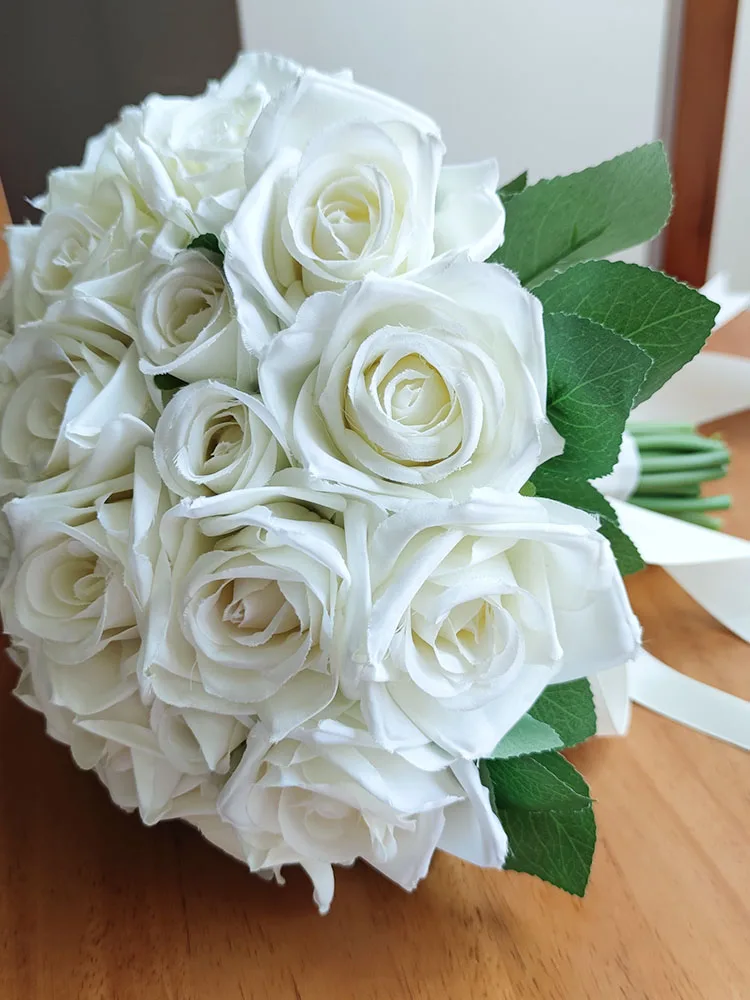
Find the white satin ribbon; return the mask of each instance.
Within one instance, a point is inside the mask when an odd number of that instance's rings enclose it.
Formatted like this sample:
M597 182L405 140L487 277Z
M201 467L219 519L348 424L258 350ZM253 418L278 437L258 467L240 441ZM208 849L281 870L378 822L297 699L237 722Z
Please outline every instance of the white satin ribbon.
M673 669L644 650L630 666L628 681L632 700L649 709L691 728L750 751L750 702L698 681Z
M631 537L647 563L661 566L704 608L726 627L743 640L750 643L750 542L612 499L623 529ZM632 701L699 731L750 750L750 703L680 673L644 650L625 670L627 677L616 685L610 682L604 693L594 691L599 731L603 736L626 732L626 704Z
M647 563L661 566L710 614L739 637L750 643L750 542L625 503L634 490L622 491L632 479L633 463L624 444L619 461L627 467L596 483L613 503L624 531L631 537ZM600 735L624 734L628 727L631 701L637 703L668 718L716 738L750 751L750 703L685 675L643 650L634 662L591 679ZM709 352L700 354L632 414L635 420L700 423L718 419L750 409L750 359ZM702 290L721 306L717 327L743 311L750 303L750 295L729 294L724 277L719 275Z
M635 409L632 414L632 420L699 424L726 417L745 410L750 406L750 359L711 351L699 354L674 376L654 395Z
M611 500L623 529L636 544L645 562L663 567L698 603L727 628L746 641L750 643L750 542L620 501Z

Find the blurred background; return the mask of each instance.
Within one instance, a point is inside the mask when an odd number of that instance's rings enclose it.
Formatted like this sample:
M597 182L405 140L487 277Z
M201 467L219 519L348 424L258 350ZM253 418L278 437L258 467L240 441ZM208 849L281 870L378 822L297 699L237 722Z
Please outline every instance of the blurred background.
M669 231L654 245L631 252L631 259L656 264L697 285L719 270L727 273L731 288L750 289L750 0L461 0L378 0L377 5L334 0L184 0L178 4L161 0L65 0L27 0L4 8L0 88L0 173L14 221L34 216L25 199L42 191L46 172L54 166L79 162L85 139L114 117L123 104L140 101L149 91L192 94L202 90L207 78L222 75L240 48L271 49L327 71L349 65L360 81L384 89L428 111L441 125L452 161L495 156L505 180L528 168L532 180L579 169L659 136L668 144L675 176L677 201Z

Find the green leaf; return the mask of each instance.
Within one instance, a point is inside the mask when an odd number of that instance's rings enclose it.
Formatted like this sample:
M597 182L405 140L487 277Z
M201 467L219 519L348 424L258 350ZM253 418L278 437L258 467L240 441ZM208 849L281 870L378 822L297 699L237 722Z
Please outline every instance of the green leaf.
M551 726L528 714L521 717L517 724L504 736L489 756L493 759L503 759L561 748L563 743L560 737Z
M616 514L609 504L607 505L615 517L611 518L602 516L600 523L599 532L609 541L621 575L626 576L640 571L645 567L645 563L636 546L630 538L620 527Z
M481 762L483 782L487 778L498 808L515 808L531 810L543 810L573 808L581 808L591 801L585 780L565 758L555 751L551 751L501 760L486 759Z
M179 389L188 384L188 383L168 373L158 374L154 376L154 383L156 387L163 391L171 391Z
M596 840L596 826L589 790L585 781L572 765L557 753L552 752L501 760L481 761L479 767L481 780L489 788L492 805L508 836L509 850L505 865L506 869L532 874L571 893L582 896L588 883Z
M592 479L607 475L617 462L626 422L636 396L651 365L649 356L633 343L590 319L558 312L545 313L545 330L548 373L547 414L552 423L565 439L565 452L546 463L556 474Z
M528 171L523 172L500 188L497 193L504 204L511 200L514 196L521 193L527 187Z
M505 242L491 258L516 272L524 285L533 287L577 262L606 256L650 239L659 232L669 217L672 197L669 171L663 145L656 142L635 149L599 165L574 174L540 182L513 196L506 205Z
M535 471L531 481L536 490L536 495L562 502L599 516L600 520L599 532L606 537L610 543L619 568L623 576L637 572L644 568L644 563L634 544L620 527L616 512L602 494L586 480L567 478L556 473L554 468L548 468L553 462L547 462Z
M588 805L576 810L525 812L520 810L499 810L497 814L509 840L509 853L505 863L506 869L534 875L574 895L584 897L590 875L597 835L595 819L592 806Z
M696 290L662 273L634 264L601 260L578 264L538 286L535 291L548 311L570 313L587 318L617 332L644 350L654 362L637 395L636 404L646 399L700 350L711 332L719 307Z
M205 233L196 237L188 244L187 249L196 249L209 251L220 256L223 260L224 254L220 246L218 238L215 234L209 233Z
M583 679L548 686L543 692L529 711L529 715L536 720L543 723L557 734L565 747L575 746L596 734L596 716L592 691L588 680Z

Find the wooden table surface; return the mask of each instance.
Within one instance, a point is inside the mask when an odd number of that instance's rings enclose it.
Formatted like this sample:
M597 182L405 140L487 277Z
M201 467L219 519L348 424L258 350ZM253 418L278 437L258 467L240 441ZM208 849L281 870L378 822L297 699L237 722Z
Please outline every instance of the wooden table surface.
M637 708L627 740L594 740L573 756L598 796L599 840L587 899L578 900L525 875L479 870L448 856L438 855L428 879L410 896L364 866L339 872L332 913L323 919L314 910L306 877L292 873L284 890L263 883L179 822L146 829L135 816L117 811L94 776L77 771L66 748L45 738L41 719L11 697L14 673L7 660L0 665L0 1000L388 1000L402 997L423 1000L617 1000L745 1000L750 997L750 756ZM630 582L632 600L644 623L647 647L673 666L734 693L750 698L750 648L729 634L658 569L649 569ZM730 485L737 501L727 528L750 538L750 412L719 424L735 453ZM750 317L743 317L722 335L725 343L750 342Z

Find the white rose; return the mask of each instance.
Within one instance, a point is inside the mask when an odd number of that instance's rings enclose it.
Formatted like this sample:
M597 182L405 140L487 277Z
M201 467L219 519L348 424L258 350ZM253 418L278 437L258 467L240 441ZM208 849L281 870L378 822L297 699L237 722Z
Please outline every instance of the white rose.
M597 531L597 521L587 514L559 503L484 490L468 502L435 501L415 503L367 528L366 507L352 504L345 512L349 565L361 567L342 597L348 647L342 655L341 682L345 696L362 699L362 710L375 739L388 750L407 752L434 742L449 755L472 759L487 756L549 684L593 674L634 658L641 636L608 542Z
M496 192L499 171L493 161L461 167L442 168L444 149L436 124L410 107L349 80L308 71L296 78L261 114L248 144L246 166L249 190L237 214L223 234L227 249L227 274L242 313L241 300L253 289L260 291L267 303L285 323L291 323L301 300L319 290L338 290L372 272L391 277L422 267L435 256L450 251L467 251L473 259L485 260L503 240L504 211Z
M78 714L61 703L52 683L48 661L38 649L27 651L16 648L12 653L23 669L15 692L27 706L43 713L49 735L69 746L76 764L83 769L95 771L116 804L126 810L138 809L143 822L150 825L165 819L184 818L200 826L206 812L215 818L218 795L225 780L224 776L198 767L197 738L190 739L185 733L167 729L158 722L155 731L151 719L153 715L136 694L125 696L89 715ZM217 844L231 851L231 838L218 839L221 832L215 821L209 829L216 829ZM88 672L93 676L96 665L91 665ZM89 695L81 689L81 693L88 702ZM161 748L168 746L168 755Z
M70 314L57 321L46 320L24 326L16 334L3 353L4 367L12 376L3 386L4 397L0 418L0 487L16 493L24 492L24 484L48 479L69 471L91 454L104 430L126 414L151 422L155 416L145 379L139 370L135 348L122 343L114 330L96 322L86 322L75 317L76 302L68 301Z
M333 897L333 864L349 865L360 857L409 891L426 875L435 847L442 846L477 864L502 868L508 844L502 827L490 808L488 794L479 781L475 765L427 772L380 748L356 719L345 717L339 721L322 722L317 729L300 730L274 746L261 725L251 731L242 761L222 792L218 805L220 816L237 830L251 871L277 870L285 864L301 864L313 881L316 903L325 914Z
M198 497L267 484L274 473L288 464L275 423L259 397L249 395L235 388L216 381L201 381L185 387L175 394L165 408L156 428L154 443L154 455L162 479L175 494L182 497Z
M2 614L17 644L24 644L20 693L26 702L44 713L51 734L70 745L79 767L95 769L118 804L126 808L138 807L145 822L195 813L199 803L185 800L187 792L209 793L216 777L230 770L232 751L246 738L245 720L195 711L179 712L150 698L147 705L141 697L138 673L142 652L136 596L131 590L129 562L144 544L143 522L154 487L137 460L135 478L132 473L57 495L36 496L13 502L7 509L16 538L12 572L1 591ZM94 456L86 463L89 478L94 478L97 467L105 475L133 465L133 442L113 441L115 454ZM139 456L151 455L150 449L140 448ZM121 453L129 448L130 456L123 461ZM211 798L215 815L216 790Z
M230 294L217 256L194 249L178 253L170 263L158 266L150 273L138 300L136 341L141 355L140 367L143 372L152 375L169 373L184 381L194 381L209 377L224 379L242 385L252 383L257 363L244 344ZM246 327L252 342L270 336L266 317L261 307L254 312L253 321L257 330ZM249 323L246 308L245 321Z
M296 64L265 54L242 54L221 82L210 82L204 94L192 98L151 95L139 106L125 108L117 122L105 130L88 148L86 161L108 170L121 169L155 215L193 236L203 232L218 233L235 212L245 189L243 163L244 149L258 115L269 99L301 71Z
M458 260L422 271L418 281L383 279L372 275L340 296L324 292L306 301L292 327L275 337L258 369L262 397L284 431L293 457L314 477L388 497L414 497L417 487L439 495L466 496L474 487L492 485L513 492L519 490L540 463L562 450L559 437L545 416L546 366L541 304L507 270L497 265Z
M297 500L274 487L240 491L183 503L164 518L161 530L164 548L157 558L149 614L148 641L143 670L143 684L163 702L178 707L234 715L254 713L266 722L276 739L322 710L334 696L337 681L331 667L335 607L341 581L349 578L344 558L344 530L325 520Z
M134 332L134 299L137 288L140 265L147 257L156 233L156 224L137 195L123 177L101 176L74 169L53 172L50 176L50 190L44 202L46 212L39 226L24 225L8 227L7 235L14 286L15 325L49 316L56 318L55 306L72 295L83 300L82 309L130 337Z
M93 454L80 471L94 481L82 487L74 482L60 494L34 494L6 507L15 542L11 576L2 589L3 614L8 629L31 650L37 679L42 672L49 703L80 717L106 712L138 691L136 668L141 646L136 611L129 596L125 563L129 556L129 523L132 519L133 455L134 442L122 436L107 442L108 455ZM109 478L104 482L98 481L98 470Z
M43 351L48 356L42 361L42 351L38 346L28 359L33 363L26 374L15 378L9 365L10 377L3 383L4 397L0 414L0 451L2 455L2 491L19 494L25 492L27 482L34 482L68 468L65 440L60 441L66 406L76 379L76 373L65 358L56 357L57 351Z
M12 570L2 587L2 617L8 630L31 647L40 642L42 653L58 663L79 664L99 654L112 641L122 642L138 636L134 606L124 580L124 563L127 555L132 483L132 475L110 481L103 489L100 484L58 494L32 495L12 501L4 507L15 539Z

